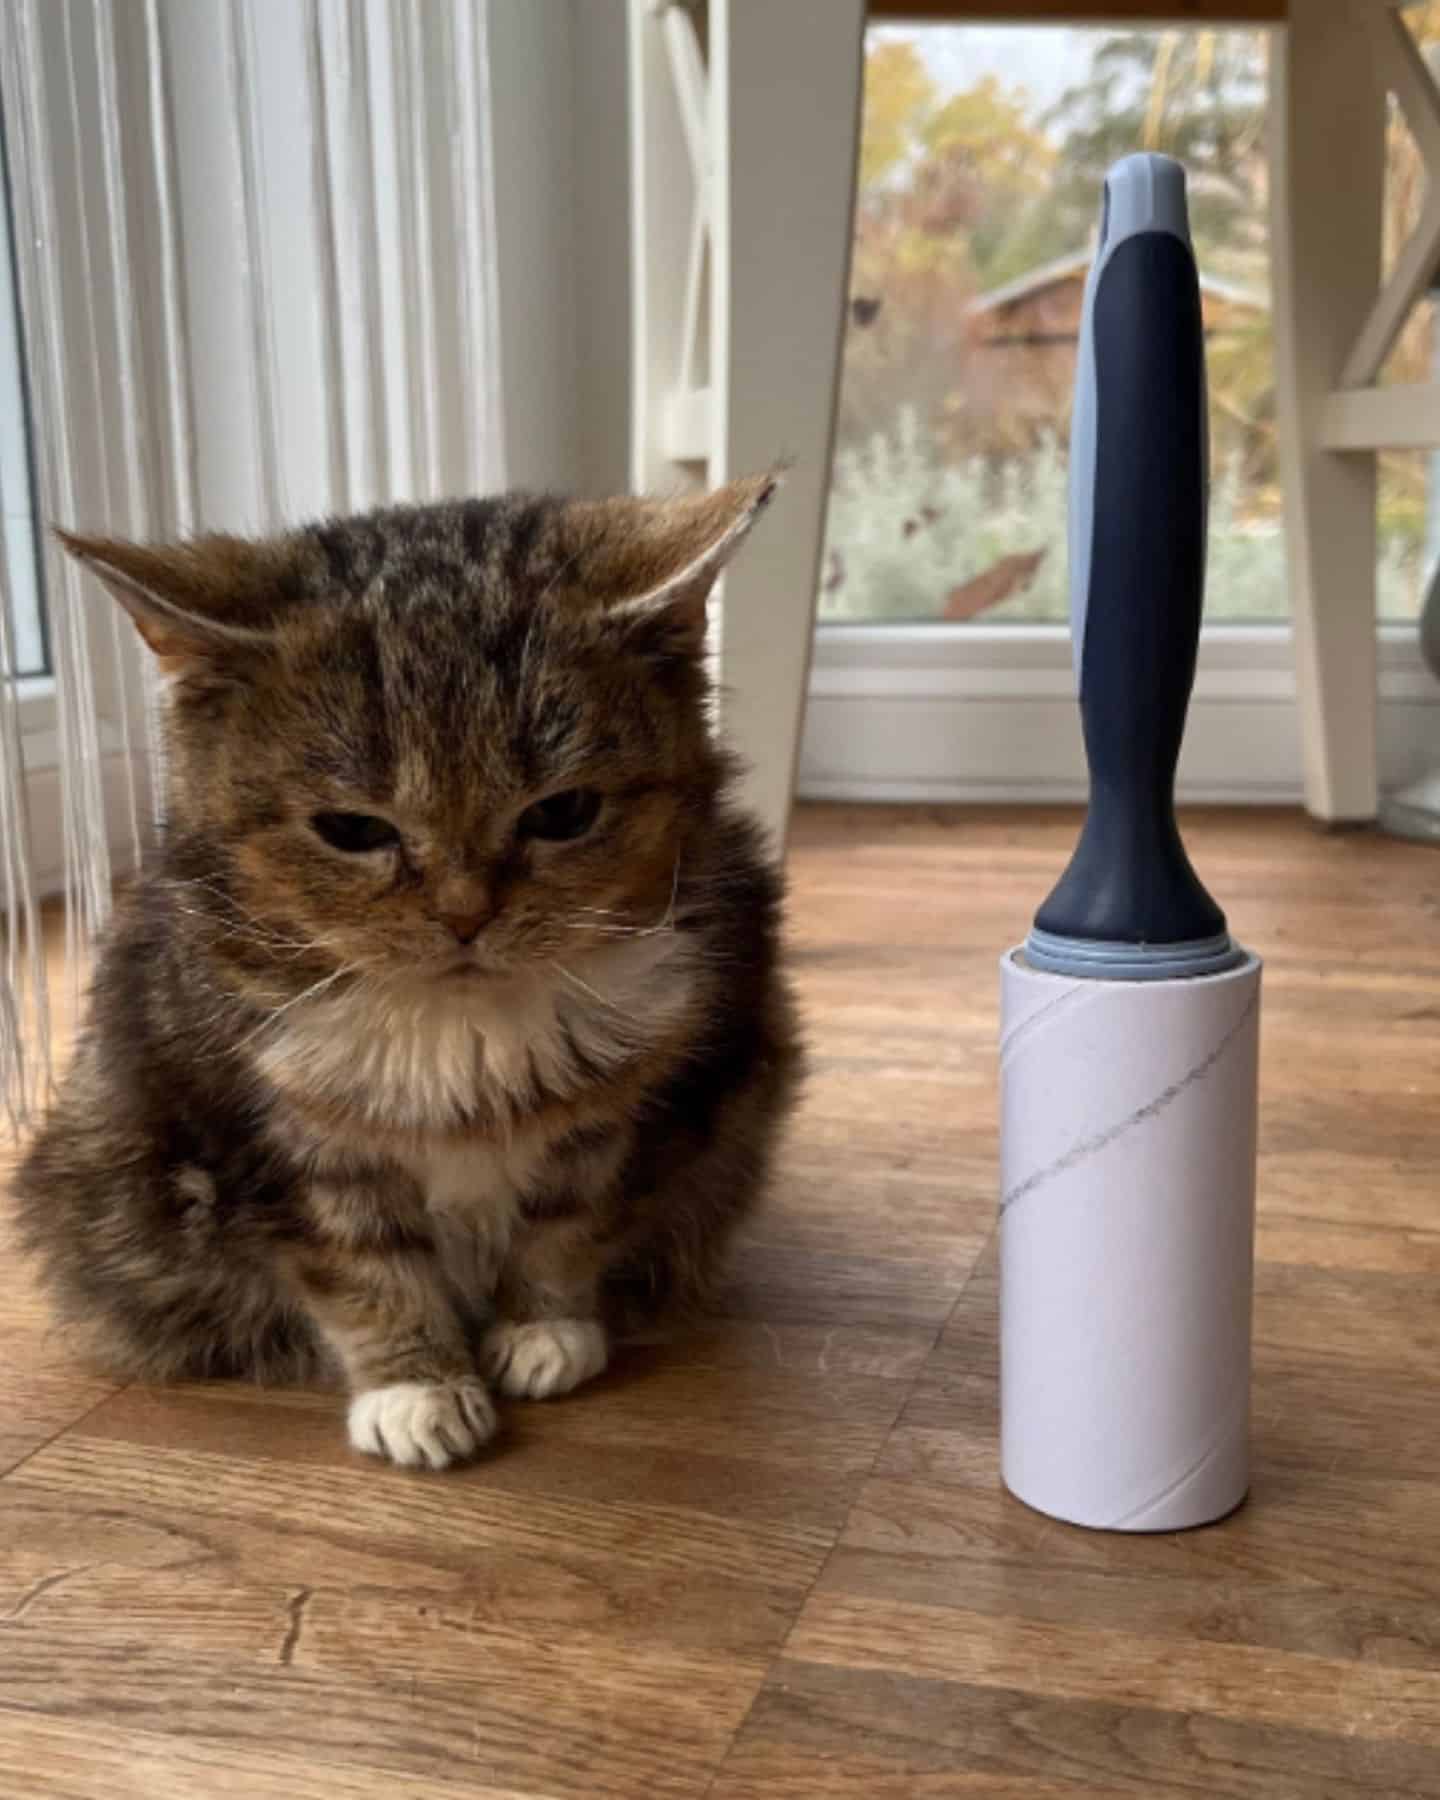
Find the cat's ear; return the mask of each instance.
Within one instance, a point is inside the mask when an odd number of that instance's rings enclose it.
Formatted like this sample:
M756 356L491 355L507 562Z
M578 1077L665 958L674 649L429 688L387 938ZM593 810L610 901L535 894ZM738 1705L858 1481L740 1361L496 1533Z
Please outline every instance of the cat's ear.
M166 673L181 674L234 659L237 652L263 650L272 640L267 624L283 583L284 561L276 545L217 534L174 545L140 545L122 540L84 537L57 528L56 537L72 557L97 577L128 614Z
M653 623L662 632L669 647L679 651L698 651L704 642L707 599L712 587L778 489L782 474L772 471L763 475L739 479L713 491L667 499L619 499L571 508L581 526L594 532L593 544L581 560L585 584L615 616Z

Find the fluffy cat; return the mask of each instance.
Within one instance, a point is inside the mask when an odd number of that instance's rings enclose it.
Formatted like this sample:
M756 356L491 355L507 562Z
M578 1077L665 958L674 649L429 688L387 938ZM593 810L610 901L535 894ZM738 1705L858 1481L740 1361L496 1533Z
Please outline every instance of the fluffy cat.
M757 1198L798 1073L797 1029L778 961L779 886L756 831L727 797L733 768L708 729L703 640L707 590L773 493L769 476L682 500L579 503L523 496L392 509L255 542L219 536L160 548L67 536L67 546L123 604L169 678L167 819L157 851L107 934L74 1063L18 1177L18 1217L65 1317L89 1328L104 1361L142 1379L208 1374L299 1380L338 1369L348 1385L351 1444L399 1463L439 1468L473 1456L496 1429L492 1391L535 1398L562 1393L604 1369L611 1331L638 1313L701 1296L733 1227Z

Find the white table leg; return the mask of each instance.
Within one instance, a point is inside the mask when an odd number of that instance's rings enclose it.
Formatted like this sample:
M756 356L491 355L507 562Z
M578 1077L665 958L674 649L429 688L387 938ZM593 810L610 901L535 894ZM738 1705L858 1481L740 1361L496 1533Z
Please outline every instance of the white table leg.
M711 76L720 97L717 119L725 154L716 175L721 206L728 186L728 228L717 232L716 279L728 285L728 376L722 395L725 469L732 475L763 468L785 455L794 465L776 505L726 578L721 631L722 725L748 766L745 797L780 846L788 819L805 703L847 293L863 58L864 0L766 0L710 0Z
M1380 236L1383 196L1385 95L1375 76L1370 40L1351 0L1291 0L1288 34L1276 32L1272 45L1271 146L1276 339L1281 459L1306 802L1311 814L1328 823L1373 818L1377 804L1375 577L1375 458L1372 452L1334 453L1321 448L1321 415L1374 301L1380 278Z

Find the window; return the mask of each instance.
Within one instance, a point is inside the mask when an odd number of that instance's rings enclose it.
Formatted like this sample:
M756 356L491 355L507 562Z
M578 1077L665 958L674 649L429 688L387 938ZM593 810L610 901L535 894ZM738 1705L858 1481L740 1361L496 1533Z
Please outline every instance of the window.
M851 302L820 613L822 620L1063 621L1068 611L1064 546L1067 441L1080 311L1104 172L1116 158L1140 148L1163 150L1186 162L1207 335L1213 446L1210 618L1272 620L1285 614L1284 563L1276 463L1267 262L1264 33L1244 30L890 27L869 31Z
M1212 492L1206 625L1179 776L1188 800L1282 802L1300 798L1301 769L1281 511L1269 289L1268 33L1254 29L940 25L873 24L866 35L865 97L848 326L799 791L812 798L960 801L1082 799L1086 785L1070 657L1065 539L1068 431L1081 300L1106 167L1141 148L1172 153L1186 164L1206 326L1212 444ZM1440 552L1440 459L1413 453L1380 456L1378 582L1381 779L1392 784L1414 777L1433 743L1433 684L1421 665L1414 623ZM1392 118L1385 223L1388 267L1425 199L1420 159L1397 112ZM1386 377L1411 383L1440 365L1440 332L1430 305L1420 307L1393 352ZM1419 44L1440 46L1440 0L1406 13Z
M3 536L0 540L5 592L9 595L15 673L22 678L47 675L49 669L31 454L31 427L15 264L8 161L4 149L4 120L0 116L0 514L3 518Z
M1381 452L1377 472L1378 580L1377 609L1382 619L1415 619L1423 603L1425 586L1440 564L1440 452ZM1425 201L1427 184L1423 160L1394 95L1388 99L1387 158L1383 222L1382 262L1387 275L1419 220ZM1440 312L1432 294L1416 305L1380 373L1380 384L1416 384L1440 377ZM1440 6L1431 0L1406 9L1405 26L1434 70L1440 53Z

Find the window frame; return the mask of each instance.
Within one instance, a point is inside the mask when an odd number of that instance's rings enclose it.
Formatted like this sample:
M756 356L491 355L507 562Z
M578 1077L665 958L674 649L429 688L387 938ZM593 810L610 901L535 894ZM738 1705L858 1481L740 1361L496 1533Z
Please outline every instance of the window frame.
M1085 800L1086 783L1068 629L1063 626L833 624L817 628L797 793L809 800L952 803L1071 803ZM1225 625L1205 628L1177 782L1183 802L1291 806L1304 798L1292 631L1289 625ZM1386 788L1416 779L1431 766L1440 725L1440 690L1424 665L1414 625L1381 623L1378 628L1381 782Z

